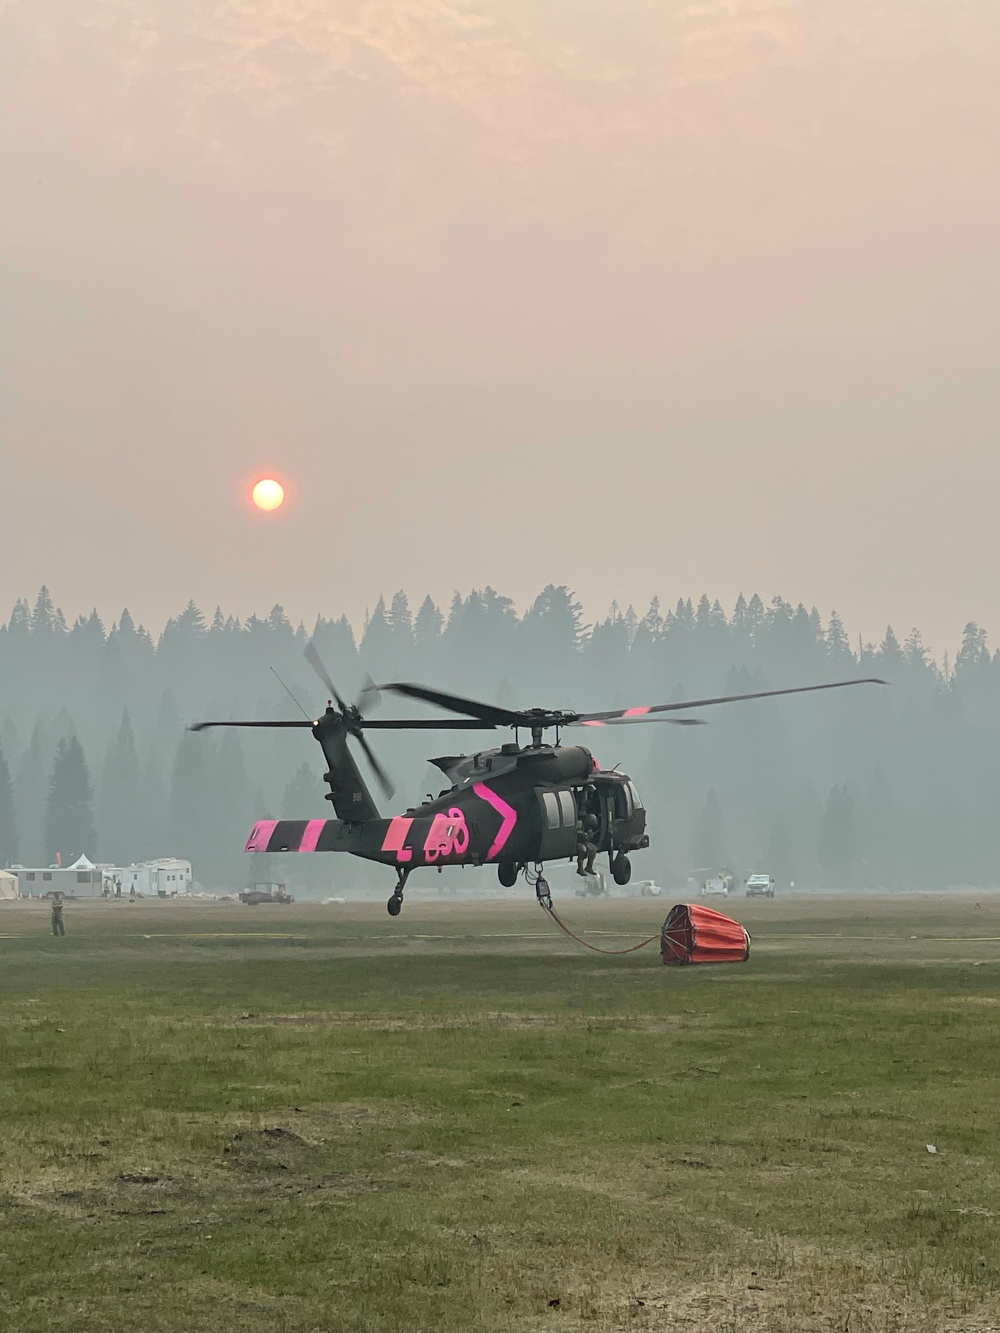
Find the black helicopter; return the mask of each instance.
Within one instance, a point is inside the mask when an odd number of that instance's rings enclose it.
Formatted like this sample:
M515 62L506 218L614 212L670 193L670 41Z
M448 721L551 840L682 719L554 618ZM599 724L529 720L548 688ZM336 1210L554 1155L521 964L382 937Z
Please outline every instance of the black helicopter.
M587 826L590 845L608 856L612 877L621 886L631 878L630 853L649 847L645 811L634 783L625 773L602 770L588 748L559 744L563 728L651 724L704 725L702 719L653 716L726 703L885 682L871 678L650 706L586 713L544 709L515 710L472 700L414 684L392 683L380 689L449 710L459 718L369 719L363 714L379 697L379 688L369 682L354 705L344 703L311 642L305 656L333 696L319 719L264 721L209 721L192 724L193 731L219 726L310 729L322 748L327 766L324 778L337 819L257 821L246 843L246 852L344 852L395 867L397 882L386 908L398 916L408 875L417 867L496 864L500 884L511 888L523 870L542 902L550 902L544 862L571 859L578 853L581 826ZM347 739L353 737L364 752L387 799L394 794L393 786L363 734L372 729L488 729L513 728L515 741L478 753L431 759L452 784L438 796L389 819L382 818L349 749ZM545 731L555 731L555 744L542 743ZM530 733L529 745L519 745L521 730Z

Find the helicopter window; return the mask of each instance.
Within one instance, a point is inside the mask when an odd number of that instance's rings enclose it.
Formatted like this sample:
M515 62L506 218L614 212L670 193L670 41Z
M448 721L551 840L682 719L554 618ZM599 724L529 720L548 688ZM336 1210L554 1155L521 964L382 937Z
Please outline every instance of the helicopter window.
M608 802L611 818L616 819L628 818L632 814L630 798L627 791L623 784L615 783L611 788L608 794Z
M546 816L546 821L549 828L554 829L561 827L561 809L555 793L549 792L542 793Z
M640 797L634 783L629 781L627 785L632 801L633 806L635 810L641 810L644 808Z
M561 822L563 827L575 827L577 816L575 801L571 792L563 791L556 794L561 810Z

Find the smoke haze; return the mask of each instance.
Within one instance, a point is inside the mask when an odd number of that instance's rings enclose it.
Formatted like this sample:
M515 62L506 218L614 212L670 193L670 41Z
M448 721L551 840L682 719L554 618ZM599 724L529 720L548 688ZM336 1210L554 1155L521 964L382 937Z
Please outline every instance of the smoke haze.
M8 603L48 582L71 614L97 605L160 625L190 597L243 614L280 600L295 619L322 608L360 620L381 593L403 585L447 601L455 587L501 585L523 608L548 581L570 585L596 619L614 597L637 604L707 588L728 606L755 587L838 610L869 638L919 623L939 655L969 620L1000 624L996 553L1000 36L993 0L732 0L695 4L488 2L194 4L189 0L8 0L0 8L2 306L4 555L0 591ZM275 519L249 513L244 492L261 468L288 482L289 504Z

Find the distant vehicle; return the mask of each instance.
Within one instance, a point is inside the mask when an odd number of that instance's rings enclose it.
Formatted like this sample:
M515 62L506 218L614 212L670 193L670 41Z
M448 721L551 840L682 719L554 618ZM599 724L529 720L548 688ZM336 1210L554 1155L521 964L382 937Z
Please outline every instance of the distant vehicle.
M575 891L577 896L582 898L591 897L610 897L605 879L601 872L594 872L585 876L582 883Z
M745 896L749 898L761 896L773 898L775 893L775 882L771 876L766 874L753 874L745 882Z
M689 890L699 896L728 896L736 890L738 881L732 871L726 868L709 868L692 871L688 878Z
M271 903L276 903L285 905L293 903L295 899L288 893L285 884L254 884L247 890L239 894L239 898L242 903L253 906Z
M645 897L654 897L661 896L663 891L661 887L652 880L644 880L639 882L637 886L640 896Z
M706 879L701 890L702 896L721 896L728 897L730 889L727 881L727 877L721 876L715 876Z

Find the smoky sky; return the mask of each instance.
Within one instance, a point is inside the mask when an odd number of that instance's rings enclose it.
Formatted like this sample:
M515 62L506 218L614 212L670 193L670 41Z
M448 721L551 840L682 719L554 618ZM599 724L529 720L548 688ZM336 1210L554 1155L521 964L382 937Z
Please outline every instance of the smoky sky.
M156 627L190 598L243 615L281 601L293 617L345 610L358 619L383 590L438 596L489 583L524 603L547 582L569 583L595 617L610 603L758 591L835 609L868 638L919 624L939 654L973 618L1000 632L998 548L1000 285L1000 18L991 0L706 0L701 4L550 0L202 3L191 0L9 0L0 6L2 556L0 601L49 585L67 611L129 609ZM247 483L266 469L288 484L282 514L265 519L246 508Z

